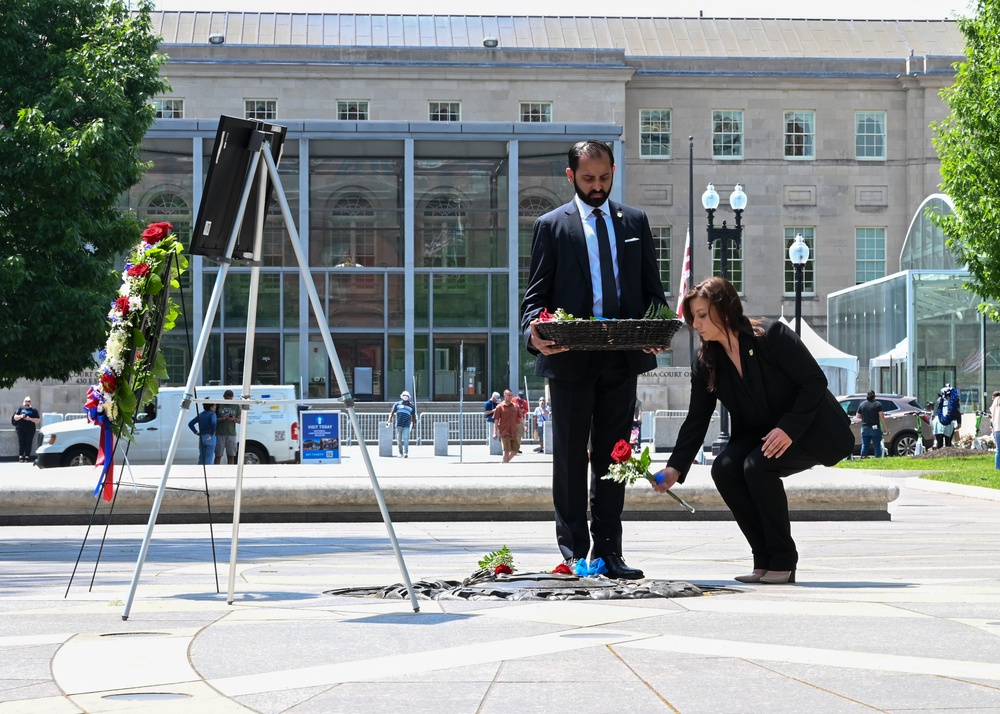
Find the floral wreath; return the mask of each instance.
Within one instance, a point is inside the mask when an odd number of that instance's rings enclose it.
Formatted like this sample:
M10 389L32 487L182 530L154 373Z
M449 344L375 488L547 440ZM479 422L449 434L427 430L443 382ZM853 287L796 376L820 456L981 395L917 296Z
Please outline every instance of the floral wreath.
M937 403L935 411L938 419L942 425L946 426L952 423L960 412L959 394L957 389L951 387L946 396L942 394Z
M111 499L113 475L113 437L133 440L135 413L156 398L160 380L168 377L164 356L156 347L161 334L173 328L180 308L169 296L169 287L179 288L179 276L188 268L182 245L171 231L173 226L166 222L150 223L142 234L142 239L127 255L122 275L122 285L108 315L110 329L106 346L100 353L99 382L89 388L85 409L88 421L101 427L97 465L104 465L95 496L103 484L105 501Z

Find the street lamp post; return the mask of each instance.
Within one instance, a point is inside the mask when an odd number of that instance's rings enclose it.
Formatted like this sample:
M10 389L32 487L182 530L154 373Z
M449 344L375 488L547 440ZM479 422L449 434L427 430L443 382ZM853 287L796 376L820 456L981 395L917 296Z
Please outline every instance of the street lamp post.
M809 257L810 251L801 234L797 234L794 241L790 246L788 252L788 257L794 269L795 303L795 333L801 335L801 297L803 289L804 275L804 269Z
M720 203L720 198L712 183L710 183L702 197L702 202L707 214L707 227L708 247L711 252L714 242L719 241L720 251L720 271L723 278L728 279L728 261L730 240L736 247L740 247L743 227L741 223L742 213L747 204L747 197L742 188L742 184L737 184L729 199L729 203L735 214L735 226L729 227L724 220L721 226L714 226L714 214ZM712 455L719 455L729 442L729 416L726 407L720 404L720 433L712 447Z

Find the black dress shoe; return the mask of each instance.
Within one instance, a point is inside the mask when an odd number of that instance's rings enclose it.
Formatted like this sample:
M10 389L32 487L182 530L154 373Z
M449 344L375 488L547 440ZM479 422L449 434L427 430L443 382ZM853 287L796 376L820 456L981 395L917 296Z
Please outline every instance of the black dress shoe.
M592 560L598 557L602 559L607 569L606 576L611 579L639 580L644 577L643 571L628 566L620 555L614 554L607 555L593 554Z

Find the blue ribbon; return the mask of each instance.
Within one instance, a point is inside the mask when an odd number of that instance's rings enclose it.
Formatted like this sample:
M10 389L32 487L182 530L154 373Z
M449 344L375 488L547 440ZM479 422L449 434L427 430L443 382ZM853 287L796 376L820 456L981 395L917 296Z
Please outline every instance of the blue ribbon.
M574 564L574 574L580 577L595 577L606 573L607 569L602 558L597 558L590 562L585 559L581 558Z

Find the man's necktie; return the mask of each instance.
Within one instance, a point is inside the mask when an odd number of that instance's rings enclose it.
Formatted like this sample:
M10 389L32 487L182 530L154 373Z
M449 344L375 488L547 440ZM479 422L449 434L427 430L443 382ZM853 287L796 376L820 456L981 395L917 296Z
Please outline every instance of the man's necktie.
M614 275L611 247L607 226L600 209L594 209L593 214L595 218L596 232L598 239L602 284L602 316L606 318L617 318L619 314L619 303L617 287Z

